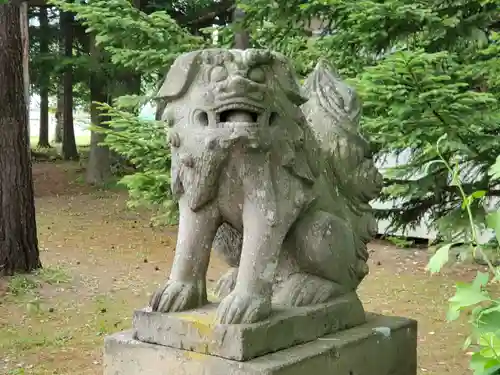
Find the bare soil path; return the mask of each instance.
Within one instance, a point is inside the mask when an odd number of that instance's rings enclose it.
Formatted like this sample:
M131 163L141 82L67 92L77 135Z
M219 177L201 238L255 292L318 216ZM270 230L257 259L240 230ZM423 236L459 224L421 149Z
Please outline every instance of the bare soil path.
M39 163L34 168L38 229L44 269L34 276L18 276L8 280L0 280L0 374L69 374L96 375L102 373L101 355L104 335L130 327L133 310L147 304L150 294L168 274L175 247L175 228L154 229L149 224L149 213L128 210L126 206L127 197L125 192L101 191L85 186L79 182L80 169L77 164ZM469 280L473 278L475 270L461 267L448 270L447 274L431 277L424 270L428 253L421 249L398 249L388 243L376 241L371 246L370 274L361 286L361 296L368 310L380 313L410 317L419 320L419 374L469 374L466 354L460 350L468 331L463 322L445 323L446 305L445 301L452 293L455 279ZM227 268L219 259L212 259L208 278L213 282Z

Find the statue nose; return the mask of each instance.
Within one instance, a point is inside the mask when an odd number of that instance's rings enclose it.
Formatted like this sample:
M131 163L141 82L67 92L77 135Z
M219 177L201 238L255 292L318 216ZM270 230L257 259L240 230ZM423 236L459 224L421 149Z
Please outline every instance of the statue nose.
M241 76L234 76L229 78L227 85L223 89L224 93L230 96L237 95L242 95L254 97L258 100L263 96L256 84L249 80Z

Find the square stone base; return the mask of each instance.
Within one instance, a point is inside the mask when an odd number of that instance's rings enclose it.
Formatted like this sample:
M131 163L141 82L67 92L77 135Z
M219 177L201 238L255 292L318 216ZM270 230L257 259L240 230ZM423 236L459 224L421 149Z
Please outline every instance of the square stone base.
M274 306L273 314L266 320L251 324L243 324L227 325L214 323L216 311L218 304L214 303L189 311L178 313L164 313L152 312L148 309L137 310L134 315L133 326L136 339L143 342L196 352L238 361L245 361L271 353L315 340L320 337L364 324L366 320L365 311L355 292L326 303L310 306L289 308Z
M326 336L319 339L244 362L240 362L169 347L144 343L134 339L131 331L119 332L106 338L104 353L104 375L277 375L416 375L417 367L417 323L409 319L368 314L366 323L360 326Z

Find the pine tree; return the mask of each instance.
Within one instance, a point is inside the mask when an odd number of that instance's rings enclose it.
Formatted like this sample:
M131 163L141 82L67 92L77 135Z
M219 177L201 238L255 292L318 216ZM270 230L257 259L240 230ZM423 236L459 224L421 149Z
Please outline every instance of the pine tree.
M391 218L395 228L418 224L425 214L443 230L453 221L455 229L462 216L458 194L446 170L431 162L437 158L436 145L440 138L442 156L450 163L459 163L466 178L465 188L467 192L484 191L484 199L474 201L476 214L481 214L485 199L500 196L500 190L485 172L500 152L499 124L500 106L498 11L500 0L380 0L376 1L318 0L241 0L237 6L245 12L244 27L250 34L253 47L275 49L292 58L298 73L303 76L309 73L320 57L326 58L360 91L364 104L363 128L379 155L409 153L409 161L395 169L386 171L386 185L382 200L400 200L401 208L378 211L379 216ZM185 3L158 4L165 10L140 12L126 0L90 0L85 3L69 4L54 0L65 9L73 11L96 33L99 42L110 54L114 64L135 69L143 75L149 84L147 91L151 92L178 53L211 45L210 33L214 28L202 29L213 23L218 30L220 46L230 46L234 33L230 24L231 2L194 1L188 10ZM134 181L149 181L138 189L148 196L156 196L167 187L141 177ZM127 120L131 130L147 131L134 116ZM211 17L203 24L193 22L204 9ZM222 11L217 21L207 7L214 7ZM114 137L114 142L122 142L121 148L128 141L122 137ZM134 109L141 102L135 98ZM156 189L156 193L146 193L149 189ZM123 117L120 126L125 127ZM157 174L165 175L163 169Z
M0 88L0 241L0 276L13 274L17 272L28 272L41 267L38 245L34 203L33 184L29 149L27 101L23 79L23 59L20 17L20 6L13 4L0 4L0 79L1 83Z
M170 155L165 133L164 124L158 121L149 121L138 119L137 114L141 106L150 101L163 77L170 65L180 53L211 45L211 36L204 33L203 28L217 22L216 17L231 19L232 2L215 2L209 1L189 2L143 1L138 8L137 1L121 0L104 1L100 0L89 0L85 3L75 3L58 0L52 0L60 9L76 13L78 21L82 22L95 39L96 47L100 49L102 55L109 57L110 64L102 59L92 61L91 67L94 80L101 82L107 78L111 81L116 81L117 74L125 69L141 76L141 95L121 95L120 90L115 90L115 99L112 107L102 99L100 105L93 105L93 112L100 112L108 119L99 123L94 120L93 131L107 134L105 143L110 149L123 157L135 167L135 173L124 177L121 182L127 186L131 198L130 205L145 205L159 211L153 218L160 223L176 221L176 204L171 200L170 187Z
M427 212L429 220L445 233L452 223L456 231L464 217L457 189L443 165L431 163L437 159L436 145L441 136L440 148L444 158L451 163L459 163L467 192L482 191L486 198L475 201L474 207L479 218L484 215L485 199L500 196L499 183L492 182L486 171L500 153L500 82L499 78L500 60L498 0L428 0L424 1L402 0L368 1L323 0L303 1L276 0L271 3L263 0L243 1L247 15L246 27L251 28L255 45L279 50L292 57L300 74L307 74L320 56L328 59L358 88L364 103L364 115L362 125L379 155L408 153L409 159L407 163L386 171L383 200L399 200L400 204L397 208L378 211L379 216L392 219L393 229L417 224ZM308 27L312 19L320 24L321 34L315 37Z

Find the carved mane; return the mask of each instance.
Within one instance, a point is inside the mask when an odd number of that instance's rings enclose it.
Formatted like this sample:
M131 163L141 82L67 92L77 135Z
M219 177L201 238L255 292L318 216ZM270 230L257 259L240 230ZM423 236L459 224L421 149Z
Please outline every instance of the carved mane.
M382 176L375 167L368 143L360 133L359 121L361 114L361 103L357 93L342 80L334 68L322 59L317 65L314 70L307 78L303 86L303 93L310 99L301 107L310 126L320 143L326 165L325 174L332 186L336 186L340 196L349 209L347 219L351 224L362 242L367 242L373 237L376 225L369 202L377 197L382 187ZM359 255L363 259L369 258L363 245Z

